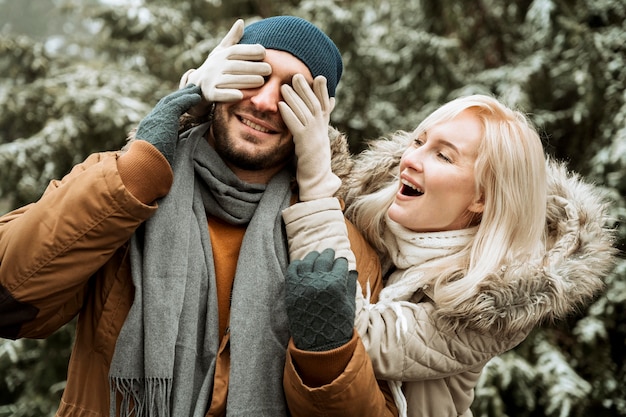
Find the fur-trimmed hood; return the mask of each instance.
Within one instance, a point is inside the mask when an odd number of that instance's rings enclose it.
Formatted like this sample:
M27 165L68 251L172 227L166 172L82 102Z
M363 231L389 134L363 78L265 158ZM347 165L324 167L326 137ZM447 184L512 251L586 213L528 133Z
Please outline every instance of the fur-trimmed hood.
M527 331L538 324L563 319L588 305L604 288L604 278L613 268L617 251L614 247L614 230L609 228L605 200L599 188L583 181L577 174L569 172L563 164L547 159L548 185L548 201L546 227L548 246L543 267L524 265L512 265L504 269L500 275L488 278L483 284L475 297L453 311L439 309L439 317L452 327L458 329L465 327L482 332L496 332L502 336L519 334ZM354 158L353 165L349 175L344 179L345 185L343 197L348 207L358 195L374 192L395 179L397 175L400 158L407 145L401 138L395 136L389 139L381 139L370 142L367 149ZM380 254L385 264L385 254Z

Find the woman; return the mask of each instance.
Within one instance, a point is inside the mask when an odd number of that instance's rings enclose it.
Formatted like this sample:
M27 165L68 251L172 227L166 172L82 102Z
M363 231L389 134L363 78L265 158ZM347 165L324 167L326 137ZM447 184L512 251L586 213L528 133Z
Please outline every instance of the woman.
M520 344L534 327L546 321L560 320L589 303L603 287L602 278L613 264L612 232L605 228L605 210L597 190L545 158L539 137L524 115L487 96L477 95L455 99L433 112L412 133L400 132L388 140L376 141L358 157L347 181L346 214L378 252L388 278L377 302L372 304L357 291L356 328L371 359L376 376L390 381L401 416L471 416L472 393L483 367L491 358ZM315 230L314 224L339 222L337 209L320 210L321 199L315 209L307 209L308 202L293 205L284 215L290 237L290 259L300 259L313 249L324 250L324 239L302 230Z

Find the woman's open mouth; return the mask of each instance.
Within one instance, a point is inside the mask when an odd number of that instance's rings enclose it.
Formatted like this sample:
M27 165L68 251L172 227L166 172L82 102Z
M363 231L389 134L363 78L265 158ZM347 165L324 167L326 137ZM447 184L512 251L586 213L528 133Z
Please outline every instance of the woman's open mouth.
M424 194L423 190L422 189L417 187L408 181L407 181L403 179L401 181L402 186L400 192L402 195L409 196L420 196Z

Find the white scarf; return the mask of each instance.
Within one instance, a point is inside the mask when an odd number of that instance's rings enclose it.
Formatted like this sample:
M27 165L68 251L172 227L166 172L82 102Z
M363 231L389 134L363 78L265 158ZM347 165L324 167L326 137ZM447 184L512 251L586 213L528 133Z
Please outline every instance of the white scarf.
M424 281L423 265L429 262L458 252L469 243L476 233L477 227L459 230L435 232L415 232L386 217L387 228L384 236L389 249L389 255L396 269L390 276L385 286L380 294L378 303L374 304L370 308L391 308L397 317L396 326L396 334L400 343L400 337L408 331L408 323L402 312L402 307L414 305L409 301L419 289L426 289L427 285ZM403 382L390 380L388 382L401 417L407 416L407 402L401 388Z
M477 227L458 230L437 232L415 232L406 228L392 220L387 215L386 220L387 228L385 232L385 239L389 248L389 254L396 269L389 278L379 297L381 301L408 301L414 293L424 287L422 267L425 263L457 252L467 245L476 233Z

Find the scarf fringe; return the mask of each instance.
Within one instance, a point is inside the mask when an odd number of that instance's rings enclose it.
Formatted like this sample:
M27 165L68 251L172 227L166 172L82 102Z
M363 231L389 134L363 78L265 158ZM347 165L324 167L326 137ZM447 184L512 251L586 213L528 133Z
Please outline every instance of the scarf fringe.
M397 343L402 344L405 337L408 331L408 321L402 310L403 307L411 309L415 307L414 303L407 301L388 301L384 300L374 304L367 304L364 306L368 309L383 312L390 309L396 317L395 325L396 339Z
M403 383L400 381L388 381L388 384L392 392L393 397L399 412L399 417L407 417L408 409L406 398L401 388Z
M123 378L111 377L110 382L110 416L117 416L117 403L118 395L121 395L119 417L171 417L171 401L172 379L166 378Z

